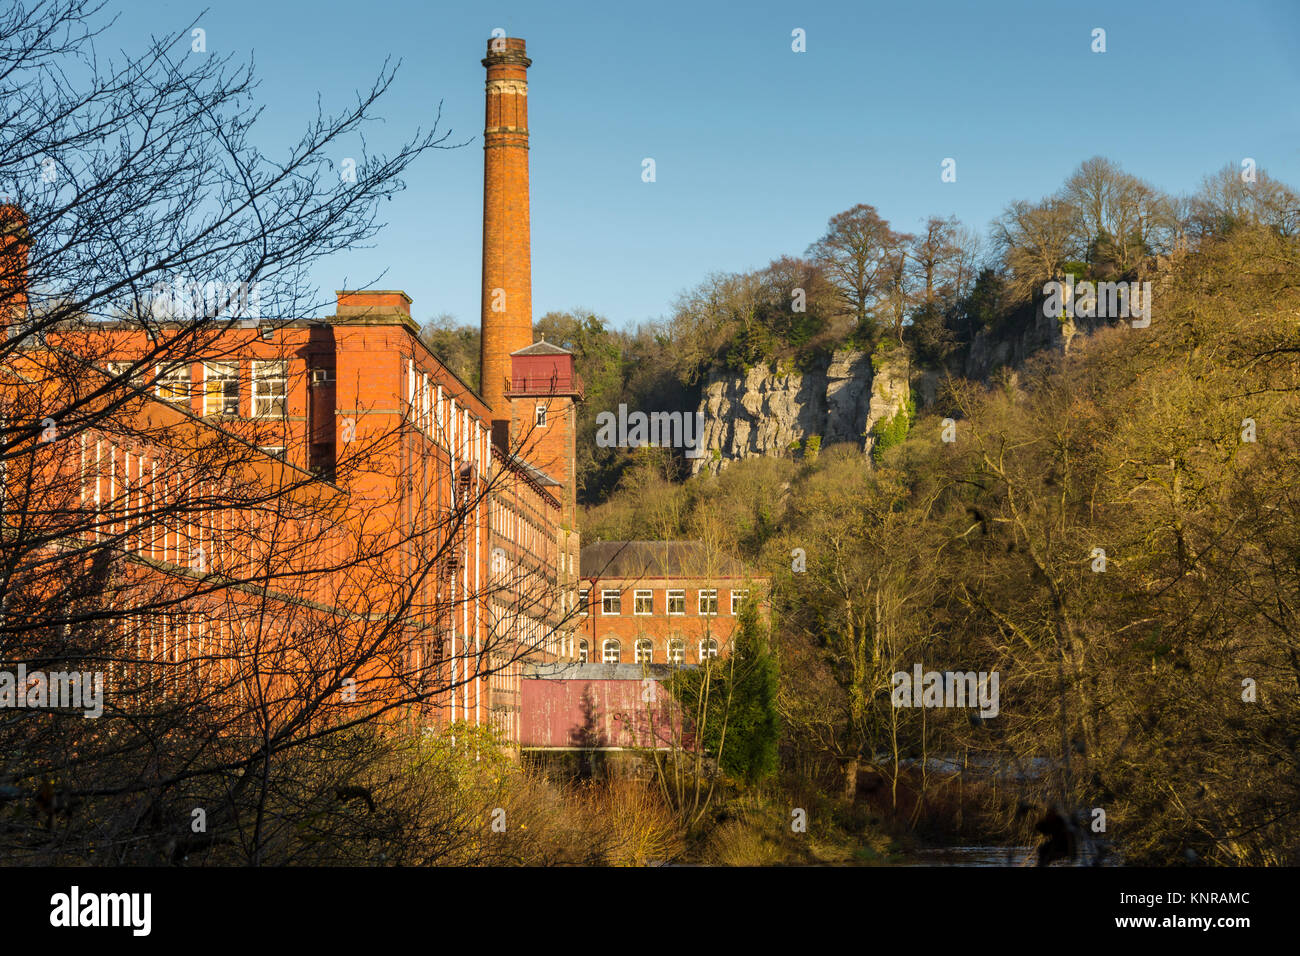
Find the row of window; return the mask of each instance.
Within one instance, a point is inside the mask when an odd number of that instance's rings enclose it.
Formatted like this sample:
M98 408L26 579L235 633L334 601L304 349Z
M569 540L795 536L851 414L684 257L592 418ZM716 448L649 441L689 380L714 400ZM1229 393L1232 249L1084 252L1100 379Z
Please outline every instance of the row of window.
M199 384L204 416L238 416L240 412L240 364L238 360L224 361L201 362L203 377ZM251 360L251 417L284 417L287 413L287 362L282 360ZM160 400L189 409L194 385L189 364L155 367L155 393ZM127 375L132 367L131 362L110 362L107 367L110 374L119 377Z
M489 431L463 404L458 406L455 398L427 372L415 365L414 359L407 359L407 404L410 423L429 439L436 442L460 459L478 463L480 474L486 478L490 469L492 451Z
M623 591L615 589L601 590L601 616L615 616L623 614ZM699 589L697 593L698 614L702 616L718 615L718 589ZM650 589L635 589L633 593L633 614L642 616L654 614L654 591ZM666 614L671 615L686 615L686 589L667 589L666 594ZM731 592L730 615L737 615L749 591L734 588ZM581 589L579 595L580 614L588 615L589 589Z
M267 539L248 509L231 500L223 507L199 508L194 504L230 492L216 490L217 486L188 471L180 472L164 463L163 475L158 475L159 460L140 451L133 451L81 432L78 476L81 507L93 507L97 521L88 531L97 542L101 535L120 536L120 547L144 557L204 573L226 569L226 562L247 550L247 560L257 567L271 559ZM262 446L263 451L283 458L284 446ZM311 538L323 545L316 533Z
M615 664L622 662L622 643L616 638L603 639L601 646L601 663ZM635 641L634 646L635 663L654 663L654 649L652 640L642 638ZM685 662L685 641L679 638L671 638L667 644L667 662L671 664L680 664ZM718 657L718 643L715 639L710 638L699 641L698 649L699 660ZM588 663L590 655L589 641L582 639L578 645L578 658L581 663Z

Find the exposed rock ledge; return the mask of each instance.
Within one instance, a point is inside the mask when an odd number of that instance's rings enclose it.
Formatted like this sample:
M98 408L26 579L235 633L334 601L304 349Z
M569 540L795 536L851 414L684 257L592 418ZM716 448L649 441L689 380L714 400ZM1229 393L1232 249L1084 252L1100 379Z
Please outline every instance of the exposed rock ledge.
M836 350L825 367L803 373L778 371L766 366L755 367L743 375L713 372L706 384L699 410L703 417L703 457L694 460L693 471L719 472L729 461L757 455L776 456L796 454L807 447L809 439L819 435L822 448L838 443L852 443L859 451L868 452L873 440L870 434L877 422L890 420L906 402L909 395L909 367L905 352L899 350L878 360L879 370L874 371L870 353L851 350Z

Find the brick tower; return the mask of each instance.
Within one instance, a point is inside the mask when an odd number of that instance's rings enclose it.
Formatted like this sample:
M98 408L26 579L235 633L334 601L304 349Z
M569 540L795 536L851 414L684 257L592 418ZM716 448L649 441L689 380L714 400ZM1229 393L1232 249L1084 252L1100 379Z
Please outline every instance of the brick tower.
M492 412L494 440L499 444L508 444L511 407L505 396L511 371L511 354L532 344L530 234L527 101L527 68L531 65L523 39L496 37L489 40L487 56L482 61L487 71L486 90L481 337L480 392Z
M559 483L560 488L552 490L561 501L561 521L568 529L576 528L576 477L575 470L577 414L576 404L584 398L584 385L577 371L573 352L540 340L510 355L512 371L510 386L505 397L513 408L510 433L513 444L528 462Z
M7 338L9 324L23 321L27 313L28 259L31 242L27 227L27 217L19 207L7 203L0 206L0 338Z

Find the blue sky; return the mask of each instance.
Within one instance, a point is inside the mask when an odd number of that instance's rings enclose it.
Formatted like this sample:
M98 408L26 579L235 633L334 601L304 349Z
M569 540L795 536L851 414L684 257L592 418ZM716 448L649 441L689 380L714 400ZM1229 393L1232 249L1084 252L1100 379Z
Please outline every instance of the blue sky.
M314 112L318 94L326 110L345 107L373 79L387 55L403 61L394 89L378 106L384 122L367 133L372 148L391 146L432 121L437 104L461 149L429 153L408 171L406 192L380 210L387 225L373 245L324 260L312 275L326 300L339 288L369 284L408 291L417 320L448 312L464 323L479 320L484 49L494 27L526 39L529 48L534 314L585 306L623 327L669 315L674 297L712 271L754 269L783 254L799 254L824 231L827 218L859 202L874 204L899 230L913 230L929 214L954 214L982 231L1009 200L1049 194L1084 159L1100 153L1170 192L1192 191L1204 174L1248 156L1281 180L1300 185L1300 2L1061 2L1057 0L917 2L588 3L550 2L456 3L225 0L200 17L210 52L255 56L265 113L254 139L270 156L284 155ZM112 44L131 51L150 34L181 28L204 10L200 3L131 0L111 35ZM948 156L957 161L957 182L941 183L940 164ZM1095 27L1106 29L1107 53L1090 51ZM791 30L806 30L806 53L791 52ZM656 160L657 182L641 182L645 157Z

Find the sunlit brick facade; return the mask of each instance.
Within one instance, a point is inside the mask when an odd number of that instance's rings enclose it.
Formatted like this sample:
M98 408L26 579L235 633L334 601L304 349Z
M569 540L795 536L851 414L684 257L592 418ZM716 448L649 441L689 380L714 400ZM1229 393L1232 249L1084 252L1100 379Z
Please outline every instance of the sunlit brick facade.
M458 722L495 727L510 743L521 744L524 671L567 662L691 664L727 650L740 597L754 586L735 563L690 543L650 542L582 547L576 499L577 407L585 395L575 356L557 344L532 341L527 156L526 59L523 40L505 39L487 57L481 393L461 381L422 343L407 294L396 290L338 290L334 315L285 321L167 318L73 322L32 345L2 383L4 410L39 419L40 388L60 389L57 356L75 353L92 366L94 382L77 384L93 397L129 396L110 419L67 428L29 474L4 473L5 501L42 489L44 512L69 515L70 541L112 541L113 638L125 661L109 679L162 692L220 686L212 707L230 696L342 694L345 705L383 707L390 699L413 700L402 716L425 730ZM0 242L5 262L25 262L28 239L21 211L10 208ZM10 297L5 325L24 319L26 292ZM253 647L272 650L273 674L249 663ZM618 613L604 613L603 592L617 595ZM168 509L182 501L185 520L169 523Z
M601 664L693 664L727 654L742 605L751 595L762 604L765 581L755 581L738 562L697 542L636 541L594 543L583 548L579 598L578 659Z

